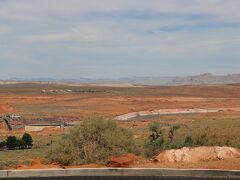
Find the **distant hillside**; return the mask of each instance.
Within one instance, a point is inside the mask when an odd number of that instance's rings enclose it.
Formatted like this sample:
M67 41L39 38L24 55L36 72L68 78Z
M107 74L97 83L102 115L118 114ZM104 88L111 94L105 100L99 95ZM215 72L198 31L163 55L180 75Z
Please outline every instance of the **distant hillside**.
M235 84L240 83L240 74L234 74L223 76L216 75L210 74L203 74L201 75L192 76L180 77L140 77L128 78L124 78L117 80L113 81L109 80L98 80L98 82L105 83L110 83L108 82L115 83L127 83L145 85L153 85L160 86L158 85L167 86L186 85L192 85L211 84Z
M110 84L114 86L114 84L118 85L125 84L132 85L130 84L141 85L164 86L190 85L216 84L240 84L240 74L220 75L215 75L207 73L207 74L198 75L194 76L188 76L182 77L178 76L174 77L134 77L130 78L110 79L91 79L87 78L73 79L59 79L45 78L23 79L15 79L0 81L0 85L3 84L16 84L30 82L30 83L45 84L63 84L61 83L67 84L71 84L75 85L80 84L87 84L92 85L90 84L99 85L106 85Z
M183 77L179 77L173 78L171 82L169 82L169 85L190 85L207 84L231 84L240 83L240 74L234 74L223 76L224 75L220 76L211 74L202 74L204 75L193 76Z

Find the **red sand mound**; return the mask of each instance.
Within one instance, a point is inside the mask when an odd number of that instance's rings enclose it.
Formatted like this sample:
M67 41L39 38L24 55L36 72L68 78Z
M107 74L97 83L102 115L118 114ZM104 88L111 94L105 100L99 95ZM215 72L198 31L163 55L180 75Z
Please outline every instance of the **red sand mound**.
M126 167L128 168L130 167L135 163L133 162L139 158L135 155L133 154L128 153L130 154L128 154L117 157L112 158L108 161L107 166L108 167Z
M240 149L233 148L229 147L217 147L219 146L212 147L208 147L204 146L202 147L197 147L193 148L185 147L181 149L173 150L167 150L159 154L155 159L156 162L199 162L203 161L220 160L225 160L233 158L240 158Z
M43 159L39 158L36 158L32 160L31 165L32 166L39 166L43 165Z

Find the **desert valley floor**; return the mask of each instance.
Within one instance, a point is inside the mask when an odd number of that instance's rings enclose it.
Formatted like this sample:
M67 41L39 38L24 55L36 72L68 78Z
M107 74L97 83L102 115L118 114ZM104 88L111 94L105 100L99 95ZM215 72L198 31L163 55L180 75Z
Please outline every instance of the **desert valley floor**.
M15 122L11 122L13 127L17 127L12 131L8 130L4 121L0 121L0 140L10 135L19 135L23 133L25 125L38 124L71 123L75 123L86 117L101 116L113 118L127 113L143 111L151 111L164 109L178 111L192 109L219 109L215 112L203 113L163 115L156 117L136 119L125 121L118 121L119 126L126 127L132 129L136 138L143 139L148 137L148 124L153 121L160 122L163 127L167 127L171 125L177 124L182 127L177 131L176 138L181 138L190 133L194 136L205 131L210 136L215 138L220 143L233 147L240 148L240 85L211 85L164 87L152 87L148 86L142 87L113 87L86 85L74 86L56 84L44 84L24 83L26 84L4 85L0 85L0 116L13 114L22 117ZM55 128L51 127L35 132L30 132L34 138L34 148L30 150L9 151L0 152L0 164L9 163L9 165L16 164L20 161L30 161L35 158L42 157L47 150L46 144L53 143L63 134L67 132L69 128ZM153 163L150 159L140 158L133 167L166 167L189 168L239 169L240 169L240 159L238 158L228 160L192 163Z

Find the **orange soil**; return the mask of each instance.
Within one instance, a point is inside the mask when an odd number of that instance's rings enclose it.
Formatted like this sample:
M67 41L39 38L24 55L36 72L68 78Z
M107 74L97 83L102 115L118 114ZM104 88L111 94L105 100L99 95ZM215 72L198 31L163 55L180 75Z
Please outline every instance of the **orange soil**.
M108 160L107 167L111 168L112 167L122 167L129 168L133 166L135 160L136 161L138 159L140 159L134 154L128 153L130 154L126 154L121 156L111 158Z
M234 158L232 159L225 160L213 161L200 162L192 163L181 162L169 163L162 163L158 162L158 163L148 160L145 160L137 162L133 167L134 168L168 168L187 169L223 169L230 170L228 169L235 170L240 170L240 158Z
M208 87L200 86L180 86L182 87L158 88L147 88L143 94L137 92L130 94L117 94L112 93L106 94L85 94L81 93L77 94L42 94L41 89L37 92L21 95L16 92L6 93L0 93L0 106L0 115L13 112L26 118L31 118L66 117L75 117L104 116L113 117L127 113L146 110L166 109L197 108L240 108L240 86L221 86L217 87L213 86ZM148 160L139 161L140 164L137 164L133 167L168 167L183 168L187 167L198 168L223 168L240 169L240 159L236 159L231 161L206 162L195 164L188 164L180 163L168 164L154 163ZM240 117L240 112L229 111L227 112L223 112L197 115L204 117L235 116ZM145 128L150 123L146 121L140 122L127 122L121 123L121 126L127 127L129 128L136 127L140 129ZM68 130L66 129L44 129L43 131L34 133L34 134L38 135L61 134ZM12 133L6 132L1 135L17 134L21 135L23 131L11 132ZM183 121L181 116L176 116L175 121L178 122ZM51 168L55 168L57 165L51 165ZM0 123L0 131L3 124ZM42 111L41 108L45 108Z
M155 162L152 160L146 159L141 157L131 156L130 159L126 156L123 155L123 156L112 158L113 162L114 162L114 166L106 165L109 167L121 167L142 168L167 168L188 169L223 169L240 170L240 158L236 158L224 160L206 161L191 163L181 162L169 163L165 163ZM90 164L75 166L64 166L60 164L55 163L51 164L44 164L42 159L41 158L37 158L33 160L30 166L27 166L22 163L24 162L19 162L19 163L15 169L17 170L38 169L60 169L79 168L106 168L106 166L95 164Z
M3 105L0 105L0 115L3 115L11 113L13 110L13 108L9 105L5 105L7 104Z
M35 158L37 159L33 159L30 166L27 166L22 163L24 162L19 162L19 163L16 168L18 170L36 169L63 169L80 168L100 168L104 167L104 166L96 164L90 164L75 166L65 166L57 163L47 164L43 164L44 160L40 158Z
M33 159L30 166L27 166L22 163L24 162L19 162L19 164L18 164L16 169L18 170L33 169L47 169L56 168L60 168L61 166L57 164L53 164L47 165L43 164L43 159L39 158L35 158L37 159Z
M48 112L41 114L46 117L63 116L82 117L86 117L94 115L109 116L111 117L131 112L138 111L148 110L165 109L198 108L240 108L240 98L207 98L185 97L177 97L145 96L140 97L132 96L99 96L95 95L91 96L81 95L48 95L45 97L34 97L30 96L22 97L4 97L0 95L0 103L6 103L16 107L15 109L16 113L21 114L24 116L38 117L38 111L28 111L22 107L27 106L31 106L35 108L42 106L45 106L46 108L53 109L64 108L60 113ZM0 107L0 112L5 113L6 107L5 110ZM8 109L9 111L13 109Z

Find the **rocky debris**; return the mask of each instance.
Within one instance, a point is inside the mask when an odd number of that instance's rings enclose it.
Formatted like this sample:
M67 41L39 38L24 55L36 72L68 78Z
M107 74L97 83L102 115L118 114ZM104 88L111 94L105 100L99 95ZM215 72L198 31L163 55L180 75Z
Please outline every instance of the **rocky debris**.
M159 154L154 160L156 162L199 162L203 161L220 160L224 160L234 158L240 158L240 149L229 147L221 147L215 146L211 147L204 146L200 147L196 147L192 148L188 147L185 147L181 149L171 150L167 150Z
M130 168L133 164L134 166L134 161L135 161L139 158L135 155L130 153L129 154L121 155L123 156L114 157L110 159L109 160L107 163L107 167L121 167Z

